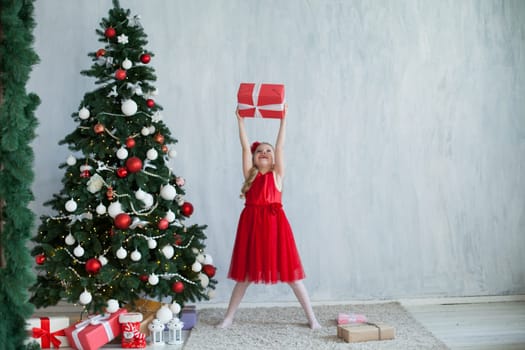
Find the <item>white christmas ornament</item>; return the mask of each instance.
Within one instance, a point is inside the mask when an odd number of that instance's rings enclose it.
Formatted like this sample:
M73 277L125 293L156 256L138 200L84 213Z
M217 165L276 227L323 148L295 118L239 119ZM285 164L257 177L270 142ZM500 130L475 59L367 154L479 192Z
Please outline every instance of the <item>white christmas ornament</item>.
M107 209L105 205L101 203L96 207L96 210L97 214L102 215L104 215L106 213Z
M137 111L138 107L135 101L130 99L122 102L121 109L122 113L127 116L131 116L135 114Z
M195 255L199 254L200 251L198 251L200 250L194 247L192 247L192 251Z
M156 240L152 238L148 238L148 243L147 241L149 249L155 249L157 246L157 242Z
M173 317L173 314L168 305L165 304L161 306L161 307L158 311L157 309L156 315L157 319L159 319L161 323L165 324L170 321Z
M150 127L149 125L149 130L150 134L153 134L154 133L156 129L155 126L151 125Z
M128 42L128 36L124 34L122 34L117 37L117 39L118 43L123 44L127 44Z
M135 193L135 198L139 200L143 200L146 196L146 192L139 188Z
M127 57L122 63L122 68L123 68L127 70L131 68L132 67L132 63Z
M168 153L168 156L171 158L175 158L177 155L177 151L173 149L170 149Z
M130 257L133 262L134 261L139 261L141 258L142 257L140 252L136 249L130 254Z
M202 287L205 288L209 285L209 280L208 276L200 272L199 277L201 284Z
M121 247L117 250L116 254L117 258L123 260L121 259L125 259L127 255L127 251L122 247Z
M154 199L152 195L148 193L146 193L146 195L144 199L142 200L144 204L144 208L148 209L152 207L154 203Z
M181 306L176 302L174 302L170 305L170 309L173 313L175 315L179 314L181 310Z
M148 136L150 133L149 128L147 127L143 127L141 130L141 134L144 136Z
M207 254L205 254L204 259L204 264L206 265L211 264L209 265L213 264L213 260L211 255Z
M99 174L95 173L88 181L86 184L89 192L94 193L100 191L105 184L104 180Z
M174 212L170 209L166 214L165 219L169 221L168 222L172 223L174 221L176 217Z
M161 249L163 254L167 259L171 259L174 255L174 250L173 246L170 245L166 245Z
M72 212L76 211L77 207L77 204L72 198L65 203L65 208L68 212Z
M119 308L119 304L118 300L114 299L110 299L107 301L107 305L106 310L108 313L112 313L116 312Z
M120 202L118 201L114 202L112 202L109 206L107 210L109 215L113 218L115 218L118 214L123 213L122 207Z
M203 254L198 254L196 258L196 261L200 262L201 264L204 263L205 258Z
M73 245L76 241L74 237L70 232L65 238L65 243L68 245Z
M76 164L77 160L73 155L69 155L67 159L66 158L66 163L70 166L72 166Z
M213 299L215 296L215 290L213 289L209 289L207 292L207 294L209 299Z
M116 153L117 158L123 160L127 158L128 156L128 152L126 148L122 147L118 149Z
M83 107L79 110L78 114L79 118L83 120L85 120L89 118L90 117L90 113L88 109L84 107Z
M80 257L84 255L84 251L85 252L83 247L79 244L78 246L74 248L73 253L76 257Z
M158 152L153 148L152 148L147 151L146 156L149 160L153 160L157 159L158 155Z
M102 255L97 258L100 262L102 266L104 266L108 263L108 259L103 255Z
M192 264L192 271L196 272L200 272L202 269L202 264L197 261Z
M176 191L175 187L169 184L167 184L161 188L160 194L163 199L169 200L173 200L177 194Z
M153 274L149 275L148 279L148 283L152 285L157 285L159 282L159 277L157 275Z
M84 305L85 305L89 304L92 300L92 296L91 293L86 290L83 290L85 291L81 293L79 297L79 302Z

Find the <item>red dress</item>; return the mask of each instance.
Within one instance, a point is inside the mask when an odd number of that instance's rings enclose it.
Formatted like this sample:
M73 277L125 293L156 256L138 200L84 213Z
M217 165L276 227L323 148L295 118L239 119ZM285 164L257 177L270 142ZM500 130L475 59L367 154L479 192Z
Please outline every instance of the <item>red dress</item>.
M291 227L282 208L281 193L275 185L274 175L271 171L264 174L258 173L251 186L245 195L246 199L245 206L240 216L228 277L239 282L249 281L256 283L264 283L291 282L303 279L305 275L296 246Z

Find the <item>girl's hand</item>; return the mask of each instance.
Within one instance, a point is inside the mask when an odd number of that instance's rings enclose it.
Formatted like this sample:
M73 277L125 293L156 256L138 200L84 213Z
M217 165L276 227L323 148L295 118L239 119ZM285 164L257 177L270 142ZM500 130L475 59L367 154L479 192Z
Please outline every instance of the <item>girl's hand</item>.
M235 113L238 120L239 121L243 120L244 119L240 116L239 112L239 108L237 106Z
M288 104L286 103L285 102L284 107L283 119L286 117L288 109Z

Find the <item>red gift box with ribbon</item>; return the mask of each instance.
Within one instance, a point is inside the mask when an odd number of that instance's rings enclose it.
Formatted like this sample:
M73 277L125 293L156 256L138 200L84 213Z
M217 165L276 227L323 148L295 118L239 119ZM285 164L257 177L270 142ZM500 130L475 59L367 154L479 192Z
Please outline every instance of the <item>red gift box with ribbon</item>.
M112 314L102 314L88 317L88 319L79 322L74 325L67 328L65 332L71 347L78 350L96 350L111 341L121 333L121 327L119 321L119 316L128 311L125 309L120 309Z
M65 347L69 346L65 333L65 328L69 327L70 322L68 317L41 317L37 318L29 318L26 328L29 332L29 342L37 341L42 349Z
M272 84L264 83L260 84L250 83L241 83L237 94L239 115L242 117L257 117L281 119L284 115L285 91L283 84Z

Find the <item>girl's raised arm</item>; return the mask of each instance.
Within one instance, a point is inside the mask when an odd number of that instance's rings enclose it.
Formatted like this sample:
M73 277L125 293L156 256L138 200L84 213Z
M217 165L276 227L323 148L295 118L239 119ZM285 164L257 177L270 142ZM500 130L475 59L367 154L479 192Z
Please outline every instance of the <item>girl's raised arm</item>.
M283 117L280 121L280 125L275 146L275 159L274 170L278 176L278 181L281 182L283 177L285 173L284 154L284 146L286 135L286 118L288 107L286 103Z
M249 170L253 167L252 156L250 147L249 142L245 128L244 122L244 118L239 115L238 109L236 110L237 122L238 120L239 135L242 151L242 161L243 173L245 180L249 175Z

